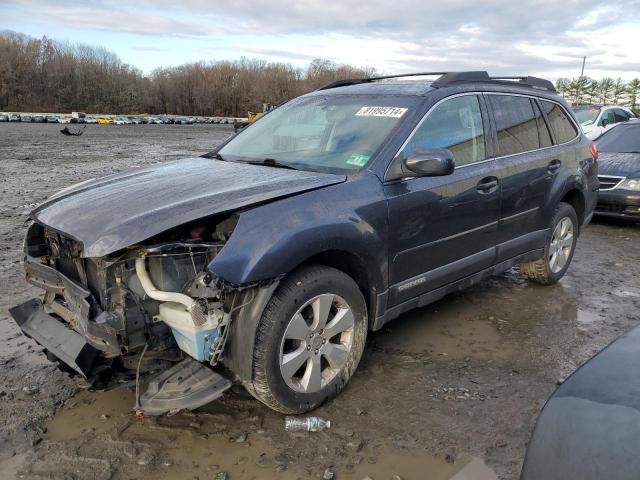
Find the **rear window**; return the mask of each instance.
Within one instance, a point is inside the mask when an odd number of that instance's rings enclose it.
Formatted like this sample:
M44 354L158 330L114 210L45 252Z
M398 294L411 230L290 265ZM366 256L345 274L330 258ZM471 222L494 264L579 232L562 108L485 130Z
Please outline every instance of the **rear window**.
M489 100L493 111L498 138L498 156L505 156L533 150L540 148L539 132L533 107L530 98L505 95L489 95Z
M561 106L555 103L543 100L540 101L543 109L546 114L551 127L555 135L556 144L560 144L568 142L574 139L579 134L573 122L569 118L567 114Z

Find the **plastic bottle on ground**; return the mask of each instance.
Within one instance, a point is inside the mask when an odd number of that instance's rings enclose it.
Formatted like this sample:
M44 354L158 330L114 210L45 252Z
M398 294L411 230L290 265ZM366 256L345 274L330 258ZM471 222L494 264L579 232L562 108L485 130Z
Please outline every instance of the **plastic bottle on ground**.
M304 418L292 416L287 416L285 419L285 430L290 431L303 431L316 432L326 430L331 427L331 421L314 416L306 417Z

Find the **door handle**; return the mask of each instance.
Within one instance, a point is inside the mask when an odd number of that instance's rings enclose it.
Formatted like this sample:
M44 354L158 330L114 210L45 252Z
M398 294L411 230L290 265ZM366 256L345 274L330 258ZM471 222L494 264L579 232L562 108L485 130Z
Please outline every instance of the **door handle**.
M548 164L548 168L547 169L548 173L553 174L557 172L560 168L562 164L560 160L556 159L555 159Z
M484 177L477 185L477 191L482 194L488 194L492 193L496 191L498 187L498 179L495 177Z

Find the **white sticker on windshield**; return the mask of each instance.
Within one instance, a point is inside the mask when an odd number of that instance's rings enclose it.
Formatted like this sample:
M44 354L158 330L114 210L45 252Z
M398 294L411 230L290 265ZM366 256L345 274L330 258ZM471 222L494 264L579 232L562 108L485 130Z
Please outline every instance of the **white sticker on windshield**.
M360 110L354 115L359 116L368 116L383 117L400 118L407 110L407 108L395 107L368 106L367 106L360 108Z

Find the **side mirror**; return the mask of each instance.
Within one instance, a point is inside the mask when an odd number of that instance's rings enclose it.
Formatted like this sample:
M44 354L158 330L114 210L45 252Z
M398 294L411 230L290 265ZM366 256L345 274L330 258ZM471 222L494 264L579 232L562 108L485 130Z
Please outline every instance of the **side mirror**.
M449 175L454 172L455 164L453 154L450 150L438 148L416 148L411 153L403 162L403 169L408 175L429 176L442 176Z

